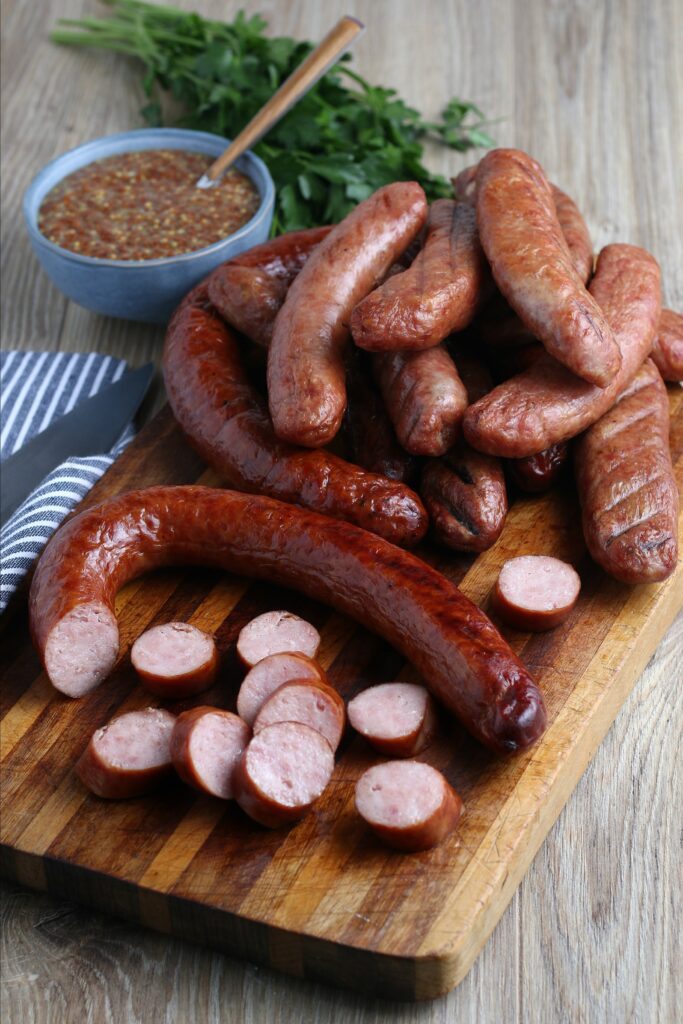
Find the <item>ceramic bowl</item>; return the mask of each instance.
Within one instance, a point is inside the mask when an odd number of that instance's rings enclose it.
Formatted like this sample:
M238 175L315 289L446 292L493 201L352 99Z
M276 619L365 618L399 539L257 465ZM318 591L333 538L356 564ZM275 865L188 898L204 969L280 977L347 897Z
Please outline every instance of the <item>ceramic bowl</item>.
M261 201L258 210L248 222L232 234L205 248L171 257L146 260L118 260L92 257L72 252L48 240L38 229L38 212L46 195L67 175L96 160L126 152L154 149L183 149L216 157L227 147L229 139L204 132L166 128L131 131L107 136L90 141L54 159L37 174L26 191L23 205L24 215L32 246L43 268L59 290L79 305L103 315L154 323L165 323L184 295L203 278L223 262L267 239L272 222L274 202L274 185L266 164L249 151L235 163L236 168L248 176L257 188Z

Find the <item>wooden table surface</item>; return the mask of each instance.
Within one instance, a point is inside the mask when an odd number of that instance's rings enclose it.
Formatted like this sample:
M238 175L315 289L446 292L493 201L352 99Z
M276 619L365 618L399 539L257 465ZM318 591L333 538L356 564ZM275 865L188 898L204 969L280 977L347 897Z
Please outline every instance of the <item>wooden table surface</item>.
M470 974L451 995L426 1005L391 1004L288 978L4 883L1 1018L8 1022L248 1022L368 1024L380 1021L495 1024L616 1021L664 1024L682 1019L680 861L683 619L679 617L647 668L563 812ZM662 263L666 304L683 309L683 64L679 57L683 10L680 0L432 0L275 1L183 0L180 5L216 17L232 17L240 7L265 14L274 33L318 39L341 12L357 14L369 28L355 48L356 66L369 80L394 87L430 116L453 95L474 100L492 117L502 118L493 131L498 143L527 149L579 201L598 247L609 241L629 241L648 247ZM160 358L162 332L156 328L100 318L68 302L54 289L33 259L21 218L21 193L46 160L92 137L140 125L139 69L120 57L52 46L46 36L56 17L102 13L95 0L45 0L39 5L11 0L3 3L2 347L96 351L125 356L133 365ZM440 150L428 156L435 171L456 172L469 157Z

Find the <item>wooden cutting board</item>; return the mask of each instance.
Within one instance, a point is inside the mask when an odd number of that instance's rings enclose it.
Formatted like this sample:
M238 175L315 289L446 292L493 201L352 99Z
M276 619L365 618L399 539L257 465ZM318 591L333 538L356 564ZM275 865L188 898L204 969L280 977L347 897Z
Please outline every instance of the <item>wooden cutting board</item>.
M549 709L549 727L541 743L524 755L502 762L483 750L454 722L445 718L441 735L423 757L443 771L464 799L466 809L459 831L436 850L414 856L391 852L374 840L353 811L353 787L358 774L377 759L362 741L348 734L341 747L334 778L316 810L290 830L267 831L251 823L235 805L204 797L177 782L147 799L107 803L87 794L71 768L93 731L115 714L155 703L135 682L127 651L138 634L155 623L182 618L214 633L224 661L218 685L194 701L177 702L174 711L203 702L233 709L241 675L233 649L241 625L264 610L283 607L309 618L322 632L321 661L346 699L373 682L418 677L389 646L355 624L293 592L207 570L162 571L128 585L117 598L122 643L120 659L112 678L84 700L72 701L58 695L48 683L29 641L24 607L11 616L2 639L1 741L1 871L16 881L285 971L395 998L426 999L447 991L465 975L620 707L683 602L683 567L661 585L629 587L609 579L587 557L580 533L578 507L570 483L547 495L516 501L497 546L474 560L426 548L423 554L484 607L501 563L516 553L549 553L575 562L582 576L582 596L569 622L547 634L506 633L541 684ZM90 493L88 505L134 487L163 483L216 482L183 441L167 409L163 410ZM680 486L683 482L683 390L672 387L673 449Z

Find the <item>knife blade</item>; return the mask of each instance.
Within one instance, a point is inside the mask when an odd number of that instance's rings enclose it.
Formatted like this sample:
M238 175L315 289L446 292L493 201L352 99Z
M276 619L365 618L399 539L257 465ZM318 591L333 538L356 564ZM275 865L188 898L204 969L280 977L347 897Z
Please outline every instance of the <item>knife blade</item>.
M154 372L154 365L150 363L127 373L119 380L78 404L73 410L36 435L18 451L3 461L0 467L0 526L4 525L9 517L50 472L68 458L101 454L109 451L134 415L146 394Z

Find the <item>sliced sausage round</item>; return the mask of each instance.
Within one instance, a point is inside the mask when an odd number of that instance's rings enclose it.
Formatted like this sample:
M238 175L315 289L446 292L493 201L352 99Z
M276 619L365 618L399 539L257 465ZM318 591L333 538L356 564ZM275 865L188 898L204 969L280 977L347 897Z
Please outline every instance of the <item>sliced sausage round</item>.
M578 598L581 584L579 575L571 565L551 556L527 555L510 559L502 567L492 597L493 609L505 623L517 629L538 632L554 628L568 617Z
M381 752L393 757L413 757L428 745L432 738L437 724L434 702L425 688L419 685L402 682L391 682L370 687L350 701L347 710L350 723L371 745Z
M117 799L139 796L150 791L172 771L170 739L177 718L167 710L151 708L126 713L116 718L95 732L76 766L76 773L85 786L97 795L104 798Z
M328 684L327 676L319 664L305 655L294 652L282 652L265 657L253 667L244 678L237 697L237 711L241 718L249 724L253 724L262 706L283 684L295 680L305 680L315 683Z
M235 796L242 809L251 817L262 825L272 828L292 823L300 818L307 812L329 783L334 766L334 754L329 743L319 732L304 723L284 722L266 726L250 742L239 761L234 778Z
M346 716L344 701L336 690L326 684L309 680L296 680L284 684L263 704L253 725L254 735L258 734L266 727L279 722L297 722L306 724L323 735L335 751L342 737Z
M178 716L171 736L170 751L174 767L183 781L203 792L224 799L230 799L234 796L233 779L235 768L251 737L251 729L240 717L230 712L207 706L201 706L189 710Z
M242 628L237 639L237 653L244 664L251 667L270 655L282 652L297 652L312 658L316 656L320 643L320 635L314 626L297 616L287 611L271 611L258 616Z
M151 692L165 699L183 698L200 692L210 687L215 681L219 662L217 649L213 638L192 625L182 622L171 622L153 627L139 636L131 648L131 662L143 686Z
M425 763L414 761L388 761L368 769L357 782L355 794L356 810L382 841L400 850L411 852L425 850L437 845L455 828L462 811L462 801L440 772Z

